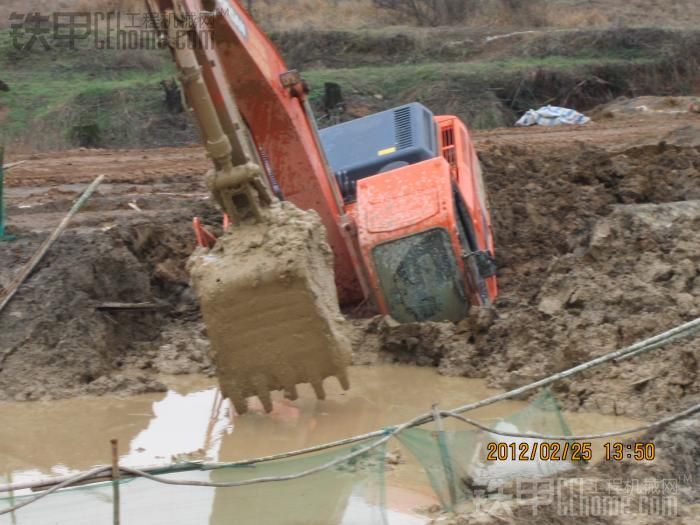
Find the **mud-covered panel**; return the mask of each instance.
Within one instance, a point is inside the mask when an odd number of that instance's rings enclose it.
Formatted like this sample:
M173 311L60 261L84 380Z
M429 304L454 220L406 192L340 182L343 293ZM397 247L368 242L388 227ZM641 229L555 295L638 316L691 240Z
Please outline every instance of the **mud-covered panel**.
M458 321L465 317L468 308L463 287L459 279L459 271L451 246L449 235L444 229L437 228L382 244L373 249L373 258L382 291L392 316L401 322L427 321Z

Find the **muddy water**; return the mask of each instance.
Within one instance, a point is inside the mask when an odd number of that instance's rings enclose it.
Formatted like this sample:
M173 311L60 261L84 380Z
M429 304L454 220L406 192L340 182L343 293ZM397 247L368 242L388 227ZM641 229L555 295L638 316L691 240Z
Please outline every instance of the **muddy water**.
M168 463L175 459L203 459L225 461L248 458L302 448L370 431L407 420L438 402L441 407L450 408L493 395L496 391L486 388L484 381L440 376L432 369L396 366L350 368L351 391L344 392L334 380L326 381L327 401L317 401L311 388L300 387L300 399L294 402L275 395L273 412L267 416L260 405L252 404L251 414L236 416L225 403L220 403L214 381L203 378L167 378L172 390L164 394L143 395L123 399L105 398L29 403L0 403L0 477L19 481L69 473L109 462L109 439L119 438L122 464L138 466ZM413 509L437 502L420 468L407 452L393 441L388 450L401 461L387 472L387 503L393 514L392 524L423 523ZM632 426L635 422L613 417L581 413L566 416L574 433L605 431ZM490 423L526 406L520 402L504 402L472 412L469 416ZM210 525L224 524L213 513ZM465 428L455 421L447 427ZM167 496L170 488L161 488Z

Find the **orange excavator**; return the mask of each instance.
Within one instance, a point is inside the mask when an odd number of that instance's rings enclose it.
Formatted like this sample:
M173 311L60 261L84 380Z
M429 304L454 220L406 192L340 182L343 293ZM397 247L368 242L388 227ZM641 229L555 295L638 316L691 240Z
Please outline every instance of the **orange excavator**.
M397 322L458 321L465 317L470 305L489 305L497 295L492 228L480 166L466 126L455 116L435 116L421 104L413 103L318 131L309 102L307 85L296 70L289 69L268 38L236 0L147 0L147 5L162 42L170 48L178 68L186 104L196 120L213 167L206 180L213 196L230 222L229 236L247 224L266 224L266 210L282 199L303 210L314 210L322 221L332 253L337 297L341 305L370 301L380 313L392 316ZM324 394L319 381L336 374L345 388L349 385L343 371L347 360L331 358L332 364L322 370L299 365L293 346L304 346L304 338L293 345L284 340L268 341L264 333L256 344L250 338L235 340L245 330L236 324L241 315L267 316L257 294L267 293L264 283L278 278L256 277L254 295L236 294L236 285L228 289L218 276L206 294L199 293L221 380L222 366L234 368L233 387L222 384L223 394L232 398L239 413L246 410L245 398L256 394L270 410L269 390L284 390L291 398L296 396L295 384L310 382L321 399ZM209 321L221 323L221 311L241 297L254 298L230 313L228 330L211 329ZM298 303L277 307L267 326L302 315ZM198 243L211 249L216 240L195 220ZM297 333L307 330L329 330L322 313ZM324 344L315 351L323 361ZM291 366L296 371L288 377L282 377Z

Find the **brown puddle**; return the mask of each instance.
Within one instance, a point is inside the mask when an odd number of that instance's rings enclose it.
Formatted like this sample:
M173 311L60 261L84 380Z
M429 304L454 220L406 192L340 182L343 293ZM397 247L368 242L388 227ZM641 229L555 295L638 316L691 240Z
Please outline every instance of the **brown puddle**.
M251 413L244 416L232 415L227 403L216 407L218 395L214 380L198 377L181 377L166 378L172 389L165 394L140 395L124 399L109 397L28 403L0 403L0 480L22 481L66 474L110 462L110 438L119 438L122 464L133 466L168 464L175 459L203 459L221 461L244 459L302 448L372 431L408 420L429 410L434 402L447 409L491 396L496 392L480 380L439 376L434 369L388 365L350 368L351 389L345 393L334 379L326 381L327 401L318 401L309 385L302 385L299 390L300 398L293 402L275 394L273 412L267 416L258 402L251 404ZM400 454L402 462L386 472L387 506L393 513L392 524L424 523L413 510L433 504L436 500L421 468L412 456L392 440L388 451ZM565 414L573 433L603 432L635 426L638 421L597 414ZM527 403L508 401L474 411L468 415L483 422L505 417L525 407ZM447 428L466 428L462 423L448 421ZM212 518L210 525L222 523ZM601 457L599 448L593 457Z

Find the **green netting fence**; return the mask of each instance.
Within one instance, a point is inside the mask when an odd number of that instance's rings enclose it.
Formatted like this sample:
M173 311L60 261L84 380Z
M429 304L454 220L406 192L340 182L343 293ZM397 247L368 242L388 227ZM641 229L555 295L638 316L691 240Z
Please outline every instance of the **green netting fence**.
M385 444L359 456L317 473L293 480L260 483L234 488L178 486L165 485L141 478L128 478L119 482L120 516L121 524L138 525L222 525L226 524L293 525L388 525L385 492ZM408 428L396 436L421 465L436 495L446 510L470 498L475 487L485 487L517 477L533 477L546 476L570 467L570 463L547 461L487 461L487 443L521 444L536 439L509 438L474 429L439 431L428 428ZM60 491L11 514L0 516L0 524L109 525L114 523L113 482L105 482ZM183 479L210 482L232 482L264 477L296 474L341 459L373 442L369 440L319 453L247 465L192 466L192 470L163 469L156 474L173 480ZM571 435L553 394L545 390L525 408L505 418L487 422L496 431L525 433L530 431L555 435ZM0 499L0 510L13 506L29 496Z
M295 480L256 484L233 488L195 487L165 485L140 478L119 481L121 525L277 525L281 523L292 525L385 525L384 492L385 447L379 447L358 457L316 474ZM65 489L7 515L0 516L0 525L113 525L113 483L106 482L94 485ZM350 446L337 448L333 451L246 466L221 467L168 473L165 469L158 474L171 479L197 480L211 482L240 481L254 478L292 474L322 465L334 459L342 457L367 444L362 442ZM23 498L1 498L0 510L21 502Z
M502 445L509 454L514 449L519 454L521 445L526 445L529 450L536 441L539 445L545 441L526 438L510 438L475 429L451 431L440 431L423 428L413 428L404 431L396 437L420 462L438 498L445 509L451 510L453 506L470 498L476 490L492 490L514 478L528 478L548 476L571 467L571 463L563 461L542 461L538 455L534 460L523 461L510 459L489 461L489 444ZM497 431L526 433L531 432L562 436L571 435L570 430L562 415L558 403L549 390L545 390L525 408L504 419L492 421L486 424Z

